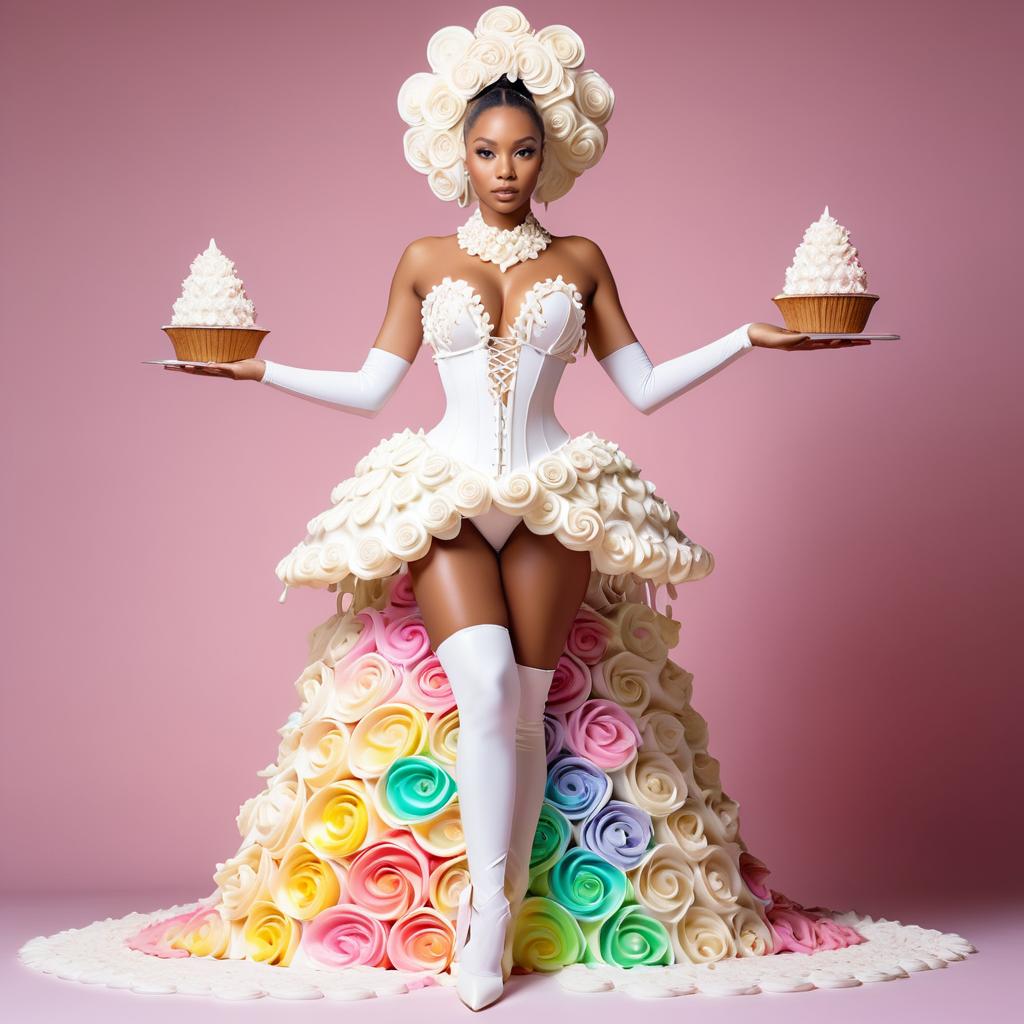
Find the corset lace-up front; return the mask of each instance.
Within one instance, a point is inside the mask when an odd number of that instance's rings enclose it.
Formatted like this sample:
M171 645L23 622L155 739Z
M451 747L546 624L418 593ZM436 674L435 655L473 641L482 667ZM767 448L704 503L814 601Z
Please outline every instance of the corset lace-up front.
M559 276L534 283L524 298L508 336L495 336L488 311L467 281L446 277L431 289L422 304L423 342L430 345L443 382L447 404L444 418L426 435L434 445L495 476L530 465L568 440L569 435L554 416L553 400L562 373L581 345L586 352L585 316L579 289Z

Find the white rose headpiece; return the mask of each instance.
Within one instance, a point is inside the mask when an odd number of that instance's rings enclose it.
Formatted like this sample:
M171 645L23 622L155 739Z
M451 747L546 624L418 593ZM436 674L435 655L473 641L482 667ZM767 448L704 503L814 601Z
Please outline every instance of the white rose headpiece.
M433 72L416 72L403 82L397 101L399 114L408 125L403 141L405 157L413 168L426 176L432 192L444 201L456 200L461 208L476 199L466 167L463 128L469 100L504 74L512 81L519 79L532 95L546 127L541 171L533 198L546 204L565 195L582 172L598 163L607 145L607 123L614 107L614 91L595 70L578 70L586 55L581 38L569 27L555 24L534 32L522 13L515 7L504 5L490 8L481 15L473 32L463 26L447 26L434 33L427 45L427 60Z

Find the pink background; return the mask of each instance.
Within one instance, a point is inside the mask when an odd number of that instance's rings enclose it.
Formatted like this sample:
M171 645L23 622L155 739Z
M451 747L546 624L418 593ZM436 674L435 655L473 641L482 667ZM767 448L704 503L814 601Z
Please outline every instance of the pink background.
M524 2L532 24L570 23L618 95L606 158L541 218L556 234L586 233L606 250L632 325L655 361L698 346L747 321L781 322L772 301L804 230L826 206L850 230L879 300L870 324L903 340L836 352L755 352L648 420L630 408L590 357L568 371L557 409L564 424L617 440L679 512L684 529L716 554L717 570L674 602L684 632L674 658L695 674L695 696L749 847L773 869L772 883L800 901L885 915L898 894L1005 896L1020 874L1003 860L1022 837L1009 780L1020 779L1021 347L1017 307L1020 139L1011 126L1021 17L1007 4L861 2L853 13L803 0L781 3ZM393 403L372 422L251 385L171 374L139 361L172 354L162 331L190 262L212 237L235 262L269 335L263 353L294 365L356 369L376 335L397 256L414 236L449 233L471 212L437 200L403 158L395 95L405 77L426 67L425 42L444 23L474 24L485 3L43 3L7 5L4 20L3 404L5 501L3 883L23 893L164 886L183 901L211 892L213 866L236 851L235 809L262 786L255 772L274 758L278 728L292 709L308 631L334 612L331 594L295 589L282 607L274 568L362 454L384 435L439 419L442 395L431 360L422 354Z

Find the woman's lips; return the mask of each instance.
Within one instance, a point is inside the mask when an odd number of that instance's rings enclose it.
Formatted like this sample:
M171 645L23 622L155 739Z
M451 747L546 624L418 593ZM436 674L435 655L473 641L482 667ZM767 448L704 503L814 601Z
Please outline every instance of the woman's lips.
M492 190L492 193L500 198L511 198L518 194L518 190L512 189L507 189L503 190Z

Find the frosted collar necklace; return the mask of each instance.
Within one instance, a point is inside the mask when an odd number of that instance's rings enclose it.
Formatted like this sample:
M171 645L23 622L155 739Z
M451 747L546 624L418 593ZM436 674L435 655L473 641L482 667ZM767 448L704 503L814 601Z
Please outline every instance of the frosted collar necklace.
M550 244L551 236L530 211L522 223L510 229L500 229L484 222L479 205L468 220L457 229L458 246L471 255L479 256L483 261L497 263L502 272L515 263L535 258Z

